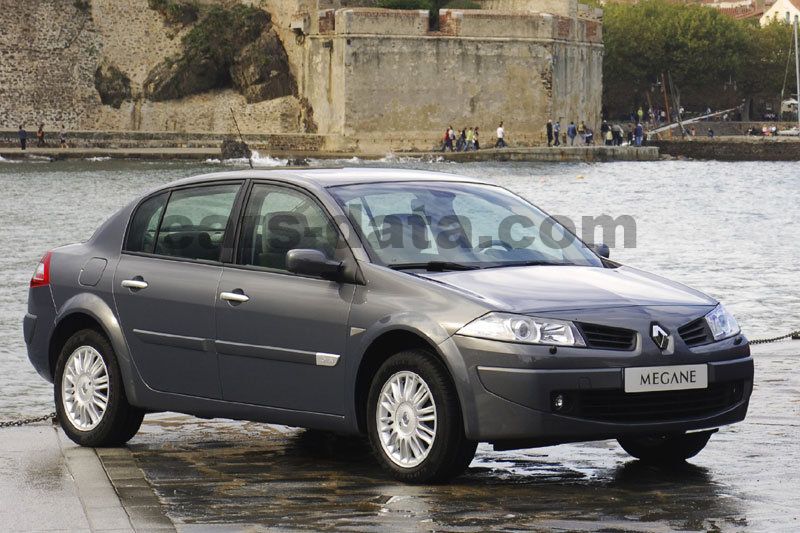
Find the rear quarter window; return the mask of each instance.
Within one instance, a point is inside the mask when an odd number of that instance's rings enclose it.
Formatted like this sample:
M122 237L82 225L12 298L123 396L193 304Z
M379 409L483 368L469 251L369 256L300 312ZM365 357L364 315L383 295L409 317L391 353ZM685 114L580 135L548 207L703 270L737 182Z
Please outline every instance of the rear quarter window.
M128 232L124 248L124 251L146 253L153 253L155 245L158 226L160 219L168 198L168 191L147 199L139 205L131 221Z

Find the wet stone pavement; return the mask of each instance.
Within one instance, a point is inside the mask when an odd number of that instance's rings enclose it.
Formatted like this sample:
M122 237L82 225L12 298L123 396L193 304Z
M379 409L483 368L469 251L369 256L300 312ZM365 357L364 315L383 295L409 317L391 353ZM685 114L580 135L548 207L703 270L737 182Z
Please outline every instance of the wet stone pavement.
M629 458L613 440L520 451L494 452L483 444L467 473L445 486L413 486L396 483L384 476L363 439L262 424L199 419L175 414L150 415L138 436L129 444L132 455L159 497L164 510L180 530L435 531L800 531L800 378L796 372L797 344L790 342L755 348L757 381L747 422L722 429L703 452L684 466L667 469L647 466Z

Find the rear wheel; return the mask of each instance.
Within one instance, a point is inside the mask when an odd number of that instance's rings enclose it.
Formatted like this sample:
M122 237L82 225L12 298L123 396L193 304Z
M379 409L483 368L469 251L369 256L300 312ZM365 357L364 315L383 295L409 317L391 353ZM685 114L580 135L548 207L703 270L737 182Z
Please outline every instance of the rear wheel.
M618 441L621 447L629 454L645 462L657 464L666 464L682 462L698 454L706 445L714 431L692 433L629 437L620 437Z
M464 434L462 418L456 393L446 369L433 355L422 350L411 350L395 354L382 364L373 379L368 397L367 422L370 443L379 462L397 479L408 482L442 482L458 475L466 469L474 456L477 443L467 440Z
M63 346L57 360L54 384L56 411L62 428L69 438L79 445L97 447L122 445L135 435L142 423L144 411L129 404L126 397L115 353L108 339L98 331L87 329L73 334Z

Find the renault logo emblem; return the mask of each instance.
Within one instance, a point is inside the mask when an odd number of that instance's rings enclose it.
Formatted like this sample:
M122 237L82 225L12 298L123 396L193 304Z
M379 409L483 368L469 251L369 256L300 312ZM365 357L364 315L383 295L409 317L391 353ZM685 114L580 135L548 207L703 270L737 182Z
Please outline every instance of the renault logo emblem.
M655 322L651 323L651 337L655 343L661 350L665 350L669 344L669 332L665 330L662 326Z

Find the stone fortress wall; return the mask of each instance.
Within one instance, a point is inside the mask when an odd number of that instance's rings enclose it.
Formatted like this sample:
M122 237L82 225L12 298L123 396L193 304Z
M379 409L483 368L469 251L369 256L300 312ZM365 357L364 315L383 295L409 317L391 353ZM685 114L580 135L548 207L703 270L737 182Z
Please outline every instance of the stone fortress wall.
M205 132L232 133L231 107L244 132L277 133L316 133L324 136L326 149L357 149L369 151L396 149L429 149L439 142L446 127L480 126L482 145L491 145L497 123L503 119L511 145L539 144L547 118L560 119L565 129L571 119L596 126L600 116L602 85L602 13L572 0L482 0L484 10L442 10L437 31L429 30L428 12L385 10L359 6L374 4L368 0L240 0L269 12L297 84L297 95L248 104L234 89L217 90L176 100L151 102L142 96L142 82L151 68L176 51L181 34L167 28L158 14L148 9L146 0L91 0L89 10L81 11L73 0L40 0L32 10L10 0L0 0L0 128L15 128L23 119L31 130L35 122L64 123L68 129ZM94 86L94 71L103 63L112 63L130 78L132 98L117 108L102 104Z

